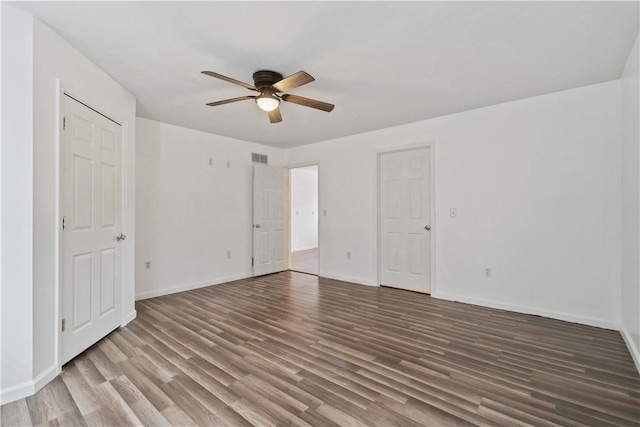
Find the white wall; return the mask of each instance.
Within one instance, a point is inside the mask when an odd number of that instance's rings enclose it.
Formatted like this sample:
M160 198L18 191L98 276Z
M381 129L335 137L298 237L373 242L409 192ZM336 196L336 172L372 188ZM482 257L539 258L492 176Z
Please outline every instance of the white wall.
M21 147L17 161L29 163L22 173L32 174L33 190L31 194L28 179L7 182L14 191L20 191L19 183L24 182L26 186L19 196L30 201L18 200L20 209L28 209L29 213L21 212L30 228L29 233L16 229L21 234L14 239L3 234L3 245L15 246L25 250L13 254L22 263L32 265L32 281L10 282L9 287L24 286L27 290L20 290L20 298L12 293L6 300L3 286L3 305L22 307L22 298L29 296L31 305L32 322L19 322L20 316L11 319L9 325L16 336L32 339L31 350L20 350L20 357L32 364L29 381L21 383L3 382L3 401L31 394L58 374L58 288L59 284L58 251L58 235L60 220L58 197L59 193L59 177L60 87L80 100L123 124L124 138L124 206L123 231L128 237L123 247L123 324L135 317L134 298L134 276L133 263L135 240L134 224L135 158L135 98L43 23L34 18L31 36L27 35L13 24L3 27L3 39L20 40L21 48L33 52L31 68L24 70L24 64L5 63L5 52L3 48L3 73L6 64L9 74L26 73L18 82L27 86L32 85L33 117L28 117L19 109L12 117L17 120L19 113L23 128L32 129L32 134L24 133L21 137L25 147ZM23 98L27 89L17 88ZM3 354L11 348L3 345ZM3 85L3 104L5 89L11 85ZM17 107L25 110L24 101ZM28 146L32 142L33 152Z
M57 365L57 343L55 339L57 327L56 310L56 283L58 279L57 236L60 220L58 200L58 171L59 106L58 78L64 90L83 102L117 121L123 125L124 197L125 214L123 218L123 231L127 236L123 249L123 315L129 320L134 317L134 277L133 264L135 235L134 231L135 151L135 97L128 92L37 18L34 22L34 80L33 84L34 108L34 282L34 377Z
M252 236L252 172L251 153L268 154L270 164L277 165L282 164L282 150L144 119L138 117L136 143L137 192L136 206L137 226L136 265L136 298L141 299L251 276ZM146 261L151 261L151 270L144 269ZM227 260L227 251L231 251L231 258Z
M2 402L18 398L24 385L28 385L32 378L32 319L33 315L32 300L32 266L33 162L32 121L33 108L32 85L33 57L33 20L30 15L3 3L0 7L2 15L2 74L1 78L2 94L1 198L2 236L1 263L2 267L0 296L1 302L1 353L0 384L2 391Z
M291 252L309 249L317 248L318 244L318 170L317 166L306 166L308 167L295 168L290 170L290 186Z
M640 213L640 172L639 100L640 96L639 85L639 43L637 38L628 58L621 79L622 149L622 303L621 331L640 371Z
M377 154L383 150L404 148L435 140L436 170L436 216L434 231L436 242L436 271L435 296L477 303L617 329L620 321L620 122L619 81L611 82L560 92L354 136L293 148L287 151L288 164L319 163L321 170L332 171L320 175L320 211L327 210L327 216L320 216L320 275L373 285L377 284ZM493 268L493 278L482 277L485 265ZM457 219L448 218L448 209L457 207ZM352 251L352 260L346 260L346 250Z

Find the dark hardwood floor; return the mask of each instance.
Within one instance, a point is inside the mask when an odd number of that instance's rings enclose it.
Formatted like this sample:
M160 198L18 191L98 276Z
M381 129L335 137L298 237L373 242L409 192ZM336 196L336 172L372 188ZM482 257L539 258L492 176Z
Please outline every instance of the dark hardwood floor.
M640 421L640 379L619 332L435 299L428 296L394 289L361 286L290 272L284 272L137 302L138 319L116 331L66 365L62 374L35 395L3 406L2 425L137 425L283 426L288 425L337 426L562 425L638 425Z
M313 249L295 252L291 253L291 270L298 272L308 273L309 274L318 275L318 248Z

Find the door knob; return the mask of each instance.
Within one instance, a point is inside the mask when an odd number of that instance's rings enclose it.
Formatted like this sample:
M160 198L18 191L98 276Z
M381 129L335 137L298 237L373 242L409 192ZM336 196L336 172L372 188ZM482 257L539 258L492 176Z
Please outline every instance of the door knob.
M119 235L115 237L115 240L118 241L122 241L126 239L126 235L125 235L122 233L119 234Z
M423 228L428 231L432 230L431 229L431 226L429 225L427 225Z
M256 224L255 227L255 228L259 228L258 229L262 226L260 224Z

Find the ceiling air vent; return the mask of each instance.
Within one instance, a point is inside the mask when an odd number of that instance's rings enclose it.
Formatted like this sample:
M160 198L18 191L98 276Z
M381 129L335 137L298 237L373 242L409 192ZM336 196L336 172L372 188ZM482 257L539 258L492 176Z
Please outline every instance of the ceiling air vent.
M268 163L268 157L269 156L260 154L252 153L252 162L257 163L269 164Z

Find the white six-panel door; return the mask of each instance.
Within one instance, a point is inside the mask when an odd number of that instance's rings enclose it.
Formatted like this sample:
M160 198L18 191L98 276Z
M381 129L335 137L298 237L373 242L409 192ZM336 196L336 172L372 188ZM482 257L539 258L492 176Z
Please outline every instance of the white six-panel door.
M253 185L253 275L257 276L286 270L288 266L288 213L289 205L288 200L289 194L288 169L261 164L254 164Z
M121 324L121 250L122 240L115 239L122 233L122 206L121 193L122 171L122 129L119 125L69 97L64 96L64 116L62 174L62 201L63 229L61 233L62 245L62 317L64 321L64 330L61 334L61 360L65 363L112 331Z
M430 259L431 196L429 147L406 151L387 153L380 155L380 256L381 266L380 284L405 289L422 292L430 292L431 267Z

